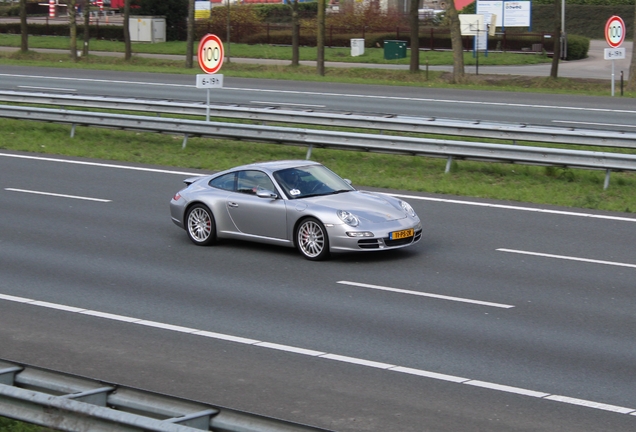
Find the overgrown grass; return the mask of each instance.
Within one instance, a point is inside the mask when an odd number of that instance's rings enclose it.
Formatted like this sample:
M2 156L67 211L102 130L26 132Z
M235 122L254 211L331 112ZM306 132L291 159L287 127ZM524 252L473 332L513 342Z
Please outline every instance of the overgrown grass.
M548 168L507 164L456 161L449 175L444 173L446 161L442 159L319 149L313 149L312 159L324 163L344 177L349 178L359 187L374 187L526 202L626 212L636 211L636 196L633 192L636 182L634 173L613 173L609 189L603 190L604 173L599 171ZM185 149L181 148L183 138L178 136L82 127L77 129L75 138L69 139L70 126L0 119L0 128L3 132L0 149L34 152L208 170L220 170L244 163L282 159L305 159L307 148L301 147L200 138L190 138Z
M45 428L31 424L8 419L0 416L0 432L53 432L52 429Z

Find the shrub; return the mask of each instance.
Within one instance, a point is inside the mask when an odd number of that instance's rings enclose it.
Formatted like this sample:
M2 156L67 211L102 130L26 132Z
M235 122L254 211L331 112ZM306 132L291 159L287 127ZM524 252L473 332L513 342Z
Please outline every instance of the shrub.
M587 58L590 44L590 40L586 37L574 35L567 35L567 60L577 60Z

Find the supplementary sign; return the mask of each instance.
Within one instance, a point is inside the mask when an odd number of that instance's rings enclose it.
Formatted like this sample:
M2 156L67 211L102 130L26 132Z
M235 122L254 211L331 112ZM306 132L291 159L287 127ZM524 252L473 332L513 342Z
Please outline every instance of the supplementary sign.
M607 60L619 60L626 59L626 49L624 48L605 48L604 51L604 59Z
M223 74L197 74L196 79L197 77L196 86L198 88L223 88Z

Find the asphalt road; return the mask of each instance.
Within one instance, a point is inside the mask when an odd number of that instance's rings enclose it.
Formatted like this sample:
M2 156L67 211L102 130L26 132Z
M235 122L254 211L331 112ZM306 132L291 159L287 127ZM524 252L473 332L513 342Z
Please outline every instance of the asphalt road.
M425 223L423 241L413 248L385 253L338 255L323 264L305 261L292 249L228 241L211 248L194 247L168 217L168 200L194 171L56 158L1 152L0 163L0 357L339 431L509 431L513 430L632 431L636 423L636 370L634 276L636 269L633 236L636 220L628 215L524 205L403 192Z

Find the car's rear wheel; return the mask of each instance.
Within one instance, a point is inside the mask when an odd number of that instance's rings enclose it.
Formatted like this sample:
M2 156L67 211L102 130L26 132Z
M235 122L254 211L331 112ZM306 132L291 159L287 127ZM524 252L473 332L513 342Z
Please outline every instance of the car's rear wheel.
M211 211L207 206L200 204L196 204L187 211L186 222L186 230L189 237L192 242L197 245L205 246L213 244L216 240L216 229L214 217Z
M316 261L326 259L329 255L329 242L327 233L323 224L315 218L307 218L298 225L296 232L296 245L298 249L305 258Z

